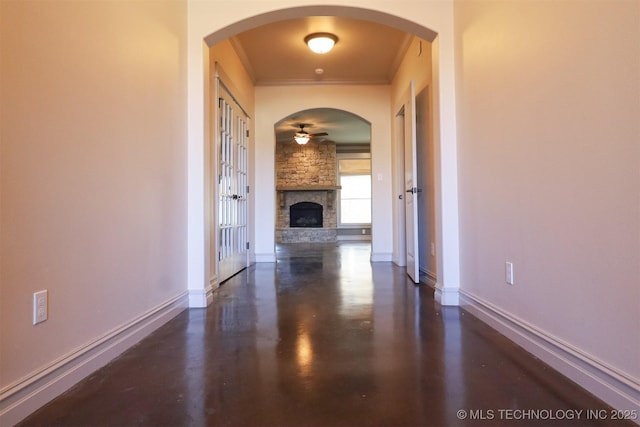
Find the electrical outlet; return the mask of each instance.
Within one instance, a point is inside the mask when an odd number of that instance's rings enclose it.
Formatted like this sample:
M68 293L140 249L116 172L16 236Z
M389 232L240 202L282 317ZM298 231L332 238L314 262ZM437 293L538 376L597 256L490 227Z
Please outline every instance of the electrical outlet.
M506 262L505 265L505 279L506 283L510 285L514 285L514 272L513 263L511 262Z
M48 290L43 290L33 293L33 325L46 321L48 317Z
M430 252L431 256L435 256L435 243L433 242L431 242L430 247Z

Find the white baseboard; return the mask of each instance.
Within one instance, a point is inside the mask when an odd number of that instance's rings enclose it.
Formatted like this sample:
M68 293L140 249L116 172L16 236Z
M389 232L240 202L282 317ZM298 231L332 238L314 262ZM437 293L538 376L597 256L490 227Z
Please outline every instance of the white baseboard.
M459 288L447 288L436 282L435 286L434 297L435 300L442 305L447 306L456 306L460 305L460 297Z
M406 261L402 258L398 257L394 255L392 259L392 262L396 265L400 267L406 267Z
M426 284L430 287L434 289L436 288L437 281L437 277L436 274L426 269L421 268L419 269L420 277L420 282Z
M614 408L619 410L640 412L640 381L601 360L579 348L519 318L468 292L461 290L461 305L468 311L546 363ZM636 423L640 422L637 418Z
M391 262L393 258L391 253L380 253L372 252L371 254L370 261L373 262Z
M398 266L401 267L406 267L406 254L399 252L393 252L392 255L392 262Z
M256 253L252 255L252 262L257 263L275 263L276 261L276 256L274 252L270 252L272 253Z
M205 289L190 289L188 292L188 307L193 308L204 308L213 302L213 290L217 288L219 285L216 277L210 279L210 283L206 287Z
M150 310L129 322L86 344L63 356L26 377L0 390L0 426L12 426L55 398L89 375L105 365L129 348L187 308L188 298L185 292Z
M338 240L336 241L371 241L371 235L338 235L336 239Z

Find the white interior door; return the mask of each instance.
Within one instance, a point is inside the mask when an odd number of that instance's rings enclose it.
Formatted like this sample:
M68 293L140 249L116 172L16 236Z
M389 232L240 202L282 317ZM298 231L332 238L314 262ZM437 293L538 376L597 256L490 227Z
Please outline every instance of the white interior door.
M218 152L218 196L217 205L218 281L222 282L248 266L248 178L247 174L248 162L248 142L249 136L248 117L223 85L219 84L218 114L219 120L217 148Z
M412 80L409 88L403 99L404 123L404 174L405 192L404 196L405 206L405 223L406 255L407 273L414 283L419 283L419 258L418 193L422 190L418 188L417 169L416 113L416 95L415 82Z

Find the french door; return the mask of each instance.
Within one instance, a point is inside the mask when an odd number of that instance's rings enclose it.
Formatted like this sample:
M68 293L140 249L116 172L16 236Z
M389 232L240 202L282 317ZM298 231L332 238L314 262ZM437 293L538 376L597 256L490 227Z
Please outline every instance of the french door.
M220 283L247 267L248 263L248 170L248 145L249 135L248 116L218 78L218 124L217 147L218 166L217 225L218 279Z

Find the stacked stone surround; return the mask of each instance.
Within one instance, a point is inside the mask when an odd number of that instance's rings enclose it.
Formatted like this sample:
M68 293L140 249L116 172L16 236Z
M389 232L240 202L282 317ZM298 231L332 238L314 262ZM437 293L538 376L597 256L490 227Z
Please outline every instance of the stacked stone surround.
M337 179L336 170L336 147L334 142L317 142L313 140L303 147L293 142L276 144L276 187L277 191L276 216L276 239L277 243L332 242L337 240L337 210L336 191L328 188L335 187ZM289 210L291 205L300 202L314 202L323 206L323 228L289 228ZM315 186L323 189L314 190Z
M293 142L280 143L276 144L276 187L309 186L315 185L324 186L335 186L337 181L336 172L336 145L332 142L317 142L313 140L307 144L303 146Z

